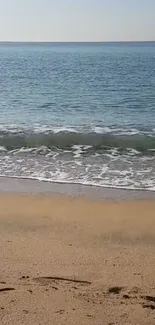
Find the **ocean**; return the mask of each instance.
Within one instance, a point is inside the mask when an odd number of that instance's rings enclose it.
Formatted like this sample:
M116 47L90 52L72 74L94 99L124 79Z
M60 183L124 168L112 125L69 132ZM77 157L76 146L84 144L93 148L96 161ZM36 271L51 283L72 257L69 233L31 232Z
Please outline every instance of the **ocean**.
M91 185L103 187L155 190L155 42L142 43L0 43L0 176L31 179L35 179L52 182Z

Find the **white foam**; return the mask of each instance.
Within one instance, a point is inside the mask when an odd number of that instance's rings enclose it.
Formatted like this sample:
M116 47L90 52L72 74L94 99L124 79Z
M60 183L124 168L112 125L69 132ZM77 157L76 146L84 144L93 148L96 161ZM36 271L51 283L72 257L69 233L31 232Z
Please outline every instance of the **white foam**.
M42 154L52 153L50 152L52 151L45 146L41 146L35 149L36 154L37 153Z
M69 127L65 126L67 127L62 126L60 127L53 127L52 130L54 133L66 132L70 133L69 132L73 133L77 133L80 131L78 130L73 127L72 128L68 126Z
M112 131L112 129L108 127L102 127L94 126L92 129L92 131L96 133L101 134L111 133Z
M80 158L82 151L83 146L81 145L73 145L72 148L74 151L74 157L76 158Z
M12 154L27 153L31 153L35 151L36 151L36 150L35 146L34 148L30 147L32 148L22 147L21 148L12 150L9 152Z
M139 130L135 128L127 128L129 127L124 128L102 125L104 126L99 126L91 124L85 125L72 125L52 124L54 125L49 124L45 124L35 123L27 125L25 123L15 124L5 124L1 123L0 126L0 132L8 133L6 132L8 132L13 134L27 132L44 134L49 133L54 133L56 134L61 132L82 133L89 133L94 132L98 134L103 134L124 135L146 135L155 136L155 129L147 130L149 131L143 130Z
M101 174L99 175L102 175L106 173L107 173L107 172L109 168L109 166L108 165L104 165L103 167L102 165Z
M35 179L53 182L91 185L103 187L136 189L144 189L155 190L155 168L154 170L155 157L143 157L137 157L137 151L133 155L129 155L130 151L133 152L130 148L128 152L124 154L120 154L116 147L111 149L106 153L102 152L101 154L96 155L96 153L82 154L84 150L88 150L91 146L84 146L74 145L70 151L68 150L64 151L60 149L55 152L50 150L44 146L37 148L21 148L11 152L6 152L0 156L0 174L4 176ZM28 153L23 158L23 153ZM34 152L39 154L30 154ZM19 153L18 157L15 153Z
M88 150L88 149L92 148L92 145L84 145L83 148L84 150Z
M7 152L7 150L4 146L0 146L0 152Z
M134 155L132 156L137 155L141 153L137 150L133 148L128 148L126 149L130 152L127 153L130 155Z
M1 173L0 176L10 178L28 179L37 180L41 181L58 183L67 184L77 184L94 186L99 187L108 188L121 189L134 190L138 190L155 191L155 184L152 180L152 183L151 181L144 183L144 186L140 186L140 184L138 183L132 183L127 185L125 184L120 184L120 183L115 181L112 183L111 184L105 179L103 183L96 182L91 180L83 179L85 180L78 180L74 181L74 180L68 178L66 179L58 179L48 178L41 176L30 175L25 176L9 175Z

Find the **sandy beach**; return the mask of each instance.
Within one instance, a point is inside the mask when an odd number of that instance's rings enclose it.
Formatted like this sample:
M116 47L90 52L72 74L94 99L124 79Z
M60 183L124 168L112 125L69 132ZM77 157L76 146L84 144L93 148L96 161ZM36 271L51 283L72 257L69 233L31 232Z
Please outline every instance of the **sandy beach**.
M0 258L1 262L0 273L0 324L5 325L43 325L72 324L79 325L86 324L99 325L130 324L138 325L155 324L155 211L155 200L106 201L96 200L83 197L75 197L59 195L4 194L0 193Z

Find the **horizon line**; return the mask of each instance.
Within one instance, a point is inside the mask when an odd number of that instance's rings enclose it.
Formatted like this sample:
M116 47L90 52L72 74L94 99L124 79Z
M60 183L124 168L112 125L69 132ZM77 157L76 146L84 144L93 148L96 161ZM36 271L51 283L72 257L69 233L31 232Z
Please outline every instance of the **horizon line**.
M80 43L89 43L87 44L98 43L98 44L101 43L155 43L155 40L128 40L106 41L53 41L37 40L32 41L34 40L29 41L23 40L24 41L18 40L19 41L13 40L0 40L0 43L50 43L48 44L55 43L53 44L60 43L67 43L71 44Z

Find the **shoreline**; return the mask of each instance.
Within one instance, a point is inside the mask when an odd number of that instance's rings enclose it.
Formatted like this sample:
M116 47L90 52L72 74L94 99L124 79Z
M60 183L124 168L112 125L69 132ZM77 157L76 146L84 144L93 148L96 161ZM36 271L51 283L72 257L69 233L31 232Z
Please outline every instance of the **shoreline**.
M0 176L0 193L15 193L38 194L47 194L66 195L75 197L80 196L87 197L91 199L98 200L118 201L131 200L155 200L155 191L147 190L129 189L111 188L96 186L76 184L66 183L57 183L45 181L22 178L8 177Z

